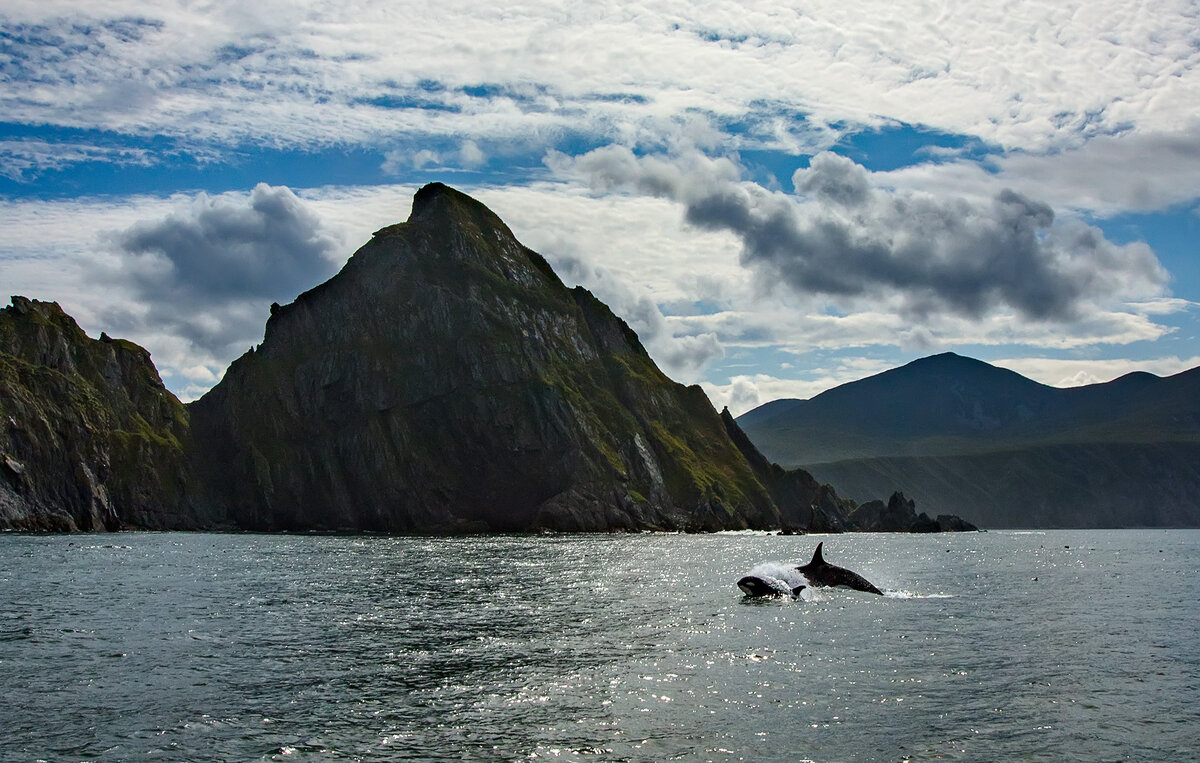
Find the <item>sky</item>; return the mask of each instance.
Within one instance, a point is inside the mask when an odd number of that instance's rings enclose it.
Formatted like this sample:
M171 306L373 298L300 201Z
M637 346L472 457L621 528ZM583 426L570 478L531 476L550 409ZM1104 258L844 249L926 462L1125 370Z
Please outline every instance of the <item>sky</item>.
M407 219L413 192L428 181L445 182L485 202L570 285L585 285L630 323L661 368L739 414L778 397L800 398L935 353L953 350L1061 387L1105 381L1138 369L1166 376L1200 365L1200 10L1196 2L810 2L424 2L6 0L0 10L0 282L9 294L56 301L89 332L129 338L148 348L168 387L188 401L216 384L228 363L260 341L271 302L285 303L331 276L377 228Z

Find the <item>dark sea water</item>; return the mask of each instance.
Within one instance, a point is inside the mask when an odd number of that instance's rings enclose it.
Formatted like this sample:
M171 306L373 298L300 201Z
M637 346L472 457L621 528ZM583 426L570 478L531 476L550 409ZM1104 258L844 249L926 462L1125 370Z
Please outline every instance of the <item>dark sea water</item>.
M263 759L564 760L1198 760L1200 752L1200 531L996 532L921 536L884 534L784 537L759 534L417 538L180 534L0 537L0 760L248 760ZM807 590L801 600L745 600L734 584L741 574L768 559L805 563L821 539L827 561L854 569L889 593L885 598L851 591Z

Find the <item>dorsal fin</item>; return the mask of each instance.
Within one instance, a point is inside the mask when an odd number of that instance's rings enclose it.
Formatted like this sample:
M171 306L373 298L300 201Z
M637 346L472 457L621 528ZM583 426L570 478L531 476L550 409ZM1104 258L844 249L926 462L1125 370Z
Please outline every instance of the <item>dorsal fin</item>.
M810 566L812 565L825 564L822 553L823 542L819 543L809 564Z

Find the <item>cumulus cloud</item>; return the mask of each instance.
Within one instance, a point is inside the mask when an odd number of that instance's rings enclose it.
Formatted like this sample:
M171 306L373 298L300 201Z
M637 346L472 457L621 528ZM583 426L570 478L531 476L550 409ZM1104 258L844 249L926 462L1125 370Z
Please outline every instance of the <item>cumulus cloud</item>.
M1066 321L1081 318L1087 305L1117 300L1160 296L1168 276L1146 244L1119 245L1107 240L1100 230L1071 217L1058 219L1049 205L1007 189L983 203L955 196L902 192L878 187L863 166L829 152L819 154L793 177L795 196L771 191L737 180L736 167L726 160L694 155L676 158L639 157L625 147L606 147L565 163L555 156L549 163L554 170L577 172L602 189L621 187L674 200L684 205L686 220L701 228L733 232L742 240L742 262L758 271L766 283L786 285L797 292L843 298L899 298L902 310L913 319L944 312L975 318L1006 309L1033 320Z
M259 338L271 301L286 302L333 274L339 241L325 230L318 218L287 188L260 184L245 198L199 194L182 208L156 220L139 222L106 238L118 259L101 273L110 282L131 290L137 307L110 311L118 330L137 330L147 324L170 330L210 356L227 361Z

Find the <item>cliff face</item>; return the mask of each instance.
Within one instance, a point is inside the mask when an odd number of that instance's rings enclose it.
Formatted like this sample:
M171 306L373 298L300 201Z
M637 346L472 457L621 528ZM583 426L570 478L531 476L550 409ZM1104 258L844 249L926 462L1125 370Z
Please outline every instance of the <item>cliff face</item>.
M233 363L220 384L191 406L200 494L193 508L209 515L224 511L238 526L254 529L361 529L399 532L735 528L780 526L778 509L699 388L676 385L657 369L629 327L584 289L568 290L540 256L521 245L499 218L479 202L436 183L417 192L409 222L382 229L353 256L338 275L283 307L274 307L262 344Z
M188 428L186 409L164 386L146 351L132 343L103 336L91 340L57 304L12 297L12 306L0 311L0 528L62 531L110 530L128 526L151 527L186 527L190 522L175 512L183 494L186 476L184 452Z
M841 532L847 530L862 529L851 521L847 512L854 505L841 499L829 484L821 484L808 472L802 469L786 470L764 457L737 423L726 407L720 415L727 432L760 481L767 489L780 510L782 528L789 531L799 530L809 532Z

